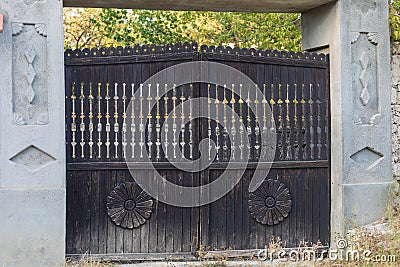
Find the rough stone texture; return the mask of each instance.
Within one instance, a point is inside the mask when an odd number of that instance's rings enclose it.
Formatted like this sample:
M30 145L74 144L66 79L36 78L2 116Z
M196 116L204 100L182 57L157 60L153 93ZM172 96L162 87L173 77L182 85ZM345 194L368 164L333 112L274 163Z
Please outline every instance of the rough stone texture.
M0 35L0 105L1 109L0 124L0 219L0 266L56 266L64 262L65 244L65 186L64 89L63 34L62 1L44 0L0 0L0 13L4 14L4 31Z
M63 266L65 241L64 241L65 209L65 190L61 189L35 190L6 190L0 189L0 213L2 220L0 224L0 266L12 267L45 266L53 267L58 266Z
M328 47L331 61L331 143L331 196L331 224L332 242L338 232L342 237L349 222L353 218L358 225L371 223L381 218L386 209L387 195L393 180L391 172L391 123L390 100L390 61L389 31L387 25L388 9L386 0L353 0L349 1L340 1L303 13L303 48L309 50L319 50Z
M370 183L372 184L347 184L343 185L344 190L344 210L345 218L347 218L346 227L348 230L354 226L360 226L369 224L376 221L374 219L371 223L371 218L375 218L382 219L382 211L387 211L387 196L392 185L392 183L382 183L376 184Z
M327 3L336 1L334 0L243 0L178 0L162 0L164 1L150 0L145 1L137 0L116 0L112 1L106 0L64 0L64 6L69 7L106 7L123 8L146 9L179 10L194 10L225 11L258 12L303 12Z
M398 177L400 176L400 45L397 44L392 47L392 69L391 73L392 77L392 96L391 100L392 114L392 145L393 163L392 168L393 166L393 174Z

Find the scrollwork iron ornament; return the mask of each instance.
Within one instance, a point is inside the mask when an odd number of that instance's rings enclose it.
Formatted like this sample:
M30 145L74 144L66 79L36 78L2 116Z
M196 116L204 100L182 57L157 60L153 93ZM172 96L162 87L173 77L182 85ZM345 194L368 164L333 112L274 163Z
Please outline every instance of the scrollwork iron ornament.
M146 223L146 221L150 218L152 211L153 201L151 197L145 192L135 183L127 182L117 185L109 195L107 199L107 211L108 215L115 224L123 228L131 229L136 228Z
M249 194L249 210L253 218L258 222L262 224L271 226L276 225L283 221L286 217L287 218L291 210L292 204L291 195L288 188L285 184L278 180L274 179L268 179L255 191Z

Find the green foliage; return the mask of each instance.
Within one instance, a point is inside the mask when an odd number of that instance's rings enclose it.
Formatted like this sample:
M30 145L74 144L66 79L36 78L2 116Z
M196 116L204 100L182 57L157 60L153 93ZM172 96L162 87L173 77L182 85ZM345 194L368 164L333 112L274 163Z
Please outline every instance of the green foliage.
M64 9L66 31L65 48L76 48L106 46L127 46L147 44L162 44L182 42L186 41L209 45L235 46L251 48L301 51L301 29L300 14L284 13L251 13L217 12L171 11L147 10L99 9L82 9L78 11L70 9ZM392 42L400 42L400 0L389 0L391 38Z
M81 10L81 16L75 16L76 23L85 25L90 31L83 36L95 34L104 38L89 38L94 42L84 42L85 47L89 47L109 45L116 46L125 46L139 44L161 44L193 41L199 44L248 47L264 49L291 50L301 51L300 14L260 13L205 12L183 11L133 10L108 9L95 10L89 10L93 13L90 17L88 26L86 21L79 21L79 18L89 17ZM76 32L71 39L66 33L66 47L82 48L76 37L82 35ZM65 31L74 32L73 24L68 23ZM66 10L64 10L65 20L69 18Z
M400 0L389 0L389 4L390 8L389 10L390 14L390 23L391 37L391 41L394 42L400 42Z

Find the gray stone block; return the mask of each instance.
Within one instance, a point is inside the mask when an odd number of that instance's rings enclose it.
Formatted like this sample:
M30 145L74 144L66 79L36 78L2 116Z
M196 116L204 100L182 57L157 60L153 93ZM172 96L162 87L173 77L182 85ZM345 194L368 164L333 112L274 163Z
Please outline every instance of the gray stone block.
M32 267L34 266L47 267L63 266L65 249L65 189L54 189L34 190L0 190L0 216L2 219L0 226L0 266L15 267Z
M344 189L343 191L344 205L344 213L346 221L346 228L349 229L355 226L360 226L369 224L383 218L387 210L388 200L388 194L393 183L379 183L374 184L349 184L343 185ZM336 207L332 207L334 210Z

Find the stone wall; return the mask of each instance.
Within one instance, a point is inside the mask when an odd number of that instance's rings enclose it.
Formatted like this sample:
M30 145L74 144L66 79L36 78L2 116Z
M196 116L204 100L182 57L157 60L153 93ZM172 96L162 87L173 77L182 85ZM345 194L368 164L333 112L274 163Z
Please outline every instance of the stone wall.
M392 167L394 176L400 177L400 44L392 46L392 68L391 72L392 78L392 98L391 102L392 108L392 146L393 158L392 156L393 163Z

